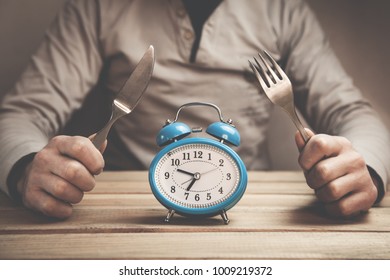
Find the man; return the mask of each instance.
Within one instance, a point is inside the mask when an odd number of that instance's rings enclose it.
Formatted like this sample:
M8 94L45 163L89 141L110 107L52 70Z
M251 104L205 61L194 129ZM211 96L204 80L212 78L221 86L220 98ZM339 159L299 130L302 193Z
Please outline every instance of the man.
M353 216L366 211L383 197L389 172L389 139L385 128L338 63L312 13L302 1L295 0L241 1L230 0L202 1L159 0L151 1L96 1L70 1L48 31L44 40L14 89L4 99L0 113L0 156L1 188L15 198L22 200L25 206L53 217L66 218L72 214L72 205L81 201L84 193L94 188L94 175L99 174L103 168L128 169L146 169L157 149L154 140L163 120L172 115L181 104L194 101L212 102L220 106L225 115L235 120L243 141L238 151L248 169L268 169L269 163L266 154L266 134L271 105L261 93L246 61L263 48L276 58L292 81L297 105L316 132L306 145L297 133L296 140L300 152L299 161L308 183L331 216L344 217ZM81 107L91 89L97 85L102 89L102 93L110 97L118 91L125 78L151 43L156 49L156 63L152 79L143 99L131 116L119 119L110 134L104 160L101 154L106 147L97 150L87 137L62 135L63 129L75 111ZM209 123L214 121L214 114L192 112L183 121L189 123Z

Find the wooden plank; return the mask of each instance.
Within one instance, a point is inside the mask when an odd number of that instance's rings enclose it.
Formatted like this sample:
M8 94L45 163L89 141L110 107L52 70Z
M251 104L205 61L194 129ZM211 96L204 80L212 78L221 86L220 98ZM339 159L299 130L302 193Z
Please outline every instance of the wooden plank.
M252 194L257 194L292 195L312 195L313 191L304 183L290 183L267 182L263 183L249 183L244 196ZM94 190L85 194L85 197L95 194L97 195L124 194L128 195L135 194L143 194L152 195L151 189L147 183L143 182L98 182ZM4 194L0 192L0 209L4 207L8 208L15 206L14 202ZM390 207L390 193L387 193L380 205L382 207Z
M98 194L86 193L81 203L74 206L75 208L92 207L101 208L103 209L108 207L128 209L131 208L160 208L162 207L151 192L148 194ZM268 194L245 194L237 205L252 207L273 207L281 209L289 208L293 207L293 208L305 206L309 205L315 201L315 197L311 194L307 195L294 194L290 195ZM13 202L8 199L10 203L0 205L0 210L9 210L17 207Z
M160 233L153 233L67 234L34 235L29 234L15 235L0 235L0 259L390 259L390 233L360 232L352 234L348 232L334 232L330 233L314 232L217 232L177 233Z
M357 232L390 232L390 208L377 208L371 209L369 214L354 219L344 220L328 217L315 203L307 206L280 207L264 206L237 206L227 212L231 221L229 225L224 225L221 218L217 216L210 218L196 219L175 215L169 225L163 222L167 212L162 206L148 207L123 207L119 205L103 206L85 206L75 207L72 217L64 221L47 218L22 208L2 211L0 218L0 234L12 234L29 233L33 234L52 233L73 233L146 232L237 232L248 231L252 232L271 231L296 231L304 232L317 231L330 232L334 231Z
M99 181L103 182L108 181L112 182L125 181L140 181L147 182L148 180L148 172L146 171L106 171L104 172L103 172L97 176L96 175L96 180Z
M266 182L256 183L250 182L247 187L246 194L312 194L313 192L305 183L299 182L288 183L272 182ZM151 189L148 182L124 182L120 181L116 182L106 181L108 182L102 182L98 181L94 189L85 195L96 194L152 194ZM13 205L14 203L4 194L0 192L0 207L4 205Z
M110 194L90 195L86 195L81 203L75 206L79 208L96 206L94 207L103 208L107 206L117 208L123 207L124 208L160 208L161 206L152 193L148 194ZM237 205L240 206L256 207L261 208L268 208L270 207L280 209L303 207L311 204L316 200L314 195L283 195L265 194L261 195L253 194L247 194L249 195L244 195Z
M245 194L237 205L241 206L256 207L272 207L281 209L303 207L308 206L315 202L317 198L312 194L287 194L289 195L281 194ZM160 205L155 198L152 193L148 194L111 194L89 195L85 195L84 199L80 204L76 205L80 207L87 206L98 206L96 207L105 206L137 207L146 208L153 207ZM381 207L389 207L388 203L389 201L389 196L386 196L386 200L381 203Z
M251 182L305 182L305 178L302 171L248 171L248 181Z

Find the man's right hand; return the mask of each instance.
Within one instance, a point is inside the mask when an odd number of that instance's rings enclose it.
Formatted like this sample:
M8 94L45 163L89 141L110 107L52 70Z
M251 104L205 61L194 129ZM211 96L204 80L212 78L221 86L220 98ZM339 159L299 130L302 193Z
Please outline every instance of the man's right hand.
M88 138L79 136L56 136L39 152L36 154L31 163L27 165L24 174L18 182L17 189L22 198L23 203L26 207L42 213L48 216L63 219L70 217L72 213L72 204L77 204L82 200L84 193L92 190L95 186L95 181L94 176L102 172L104 165L104 160L101 153L105 148L105 143L99 152Z

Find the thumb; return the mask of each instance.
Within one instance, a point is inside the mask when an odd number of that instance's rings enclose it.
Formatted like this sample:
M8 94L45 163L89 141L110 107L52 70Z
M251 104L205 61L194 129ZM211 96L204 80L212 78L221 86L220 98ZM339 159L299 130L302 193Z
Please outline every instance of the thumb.
M298 130L295 135L295 139L296 143L297 146L299 151L302 151L306 144L302 136ZM313 136L314 136L314 132L307 128L305 128L305 130L308 134L310 138Z

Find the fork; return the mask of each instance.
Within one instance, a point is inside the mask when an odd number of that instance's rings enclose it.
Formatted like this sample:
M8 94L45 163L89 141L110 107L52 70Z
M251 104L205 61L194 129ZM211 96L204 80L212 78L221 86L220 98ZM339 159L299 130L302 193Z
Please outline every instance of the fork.
M269 100L273 103L281 107L289 116L299 131L306 143L310 137L304 128L296 112L294 103L292 86L288 77L267 51L262 50L268 61L265 59L261 53L258 54L263 65L261 65L257 59L253 56L256 65L249 60L249 63L260 84L263 91ZM271 66L269 62L271 62Z

